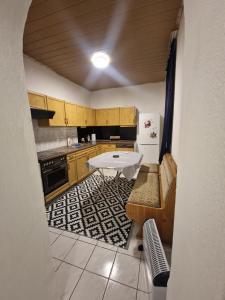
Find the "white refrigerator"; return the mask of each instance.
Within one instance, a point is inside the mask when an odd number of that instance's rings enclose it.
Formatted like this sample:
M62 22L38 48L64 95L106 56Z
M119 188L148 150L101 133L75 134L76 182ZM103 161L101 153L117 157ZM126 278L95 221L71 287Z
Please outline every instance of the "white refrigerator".
M142 163L158 163L160 147L161 138L160 137L160 114L158 113L140 113L139 115L138 132L138 137L137 142L138 152L142 153L143 155Z

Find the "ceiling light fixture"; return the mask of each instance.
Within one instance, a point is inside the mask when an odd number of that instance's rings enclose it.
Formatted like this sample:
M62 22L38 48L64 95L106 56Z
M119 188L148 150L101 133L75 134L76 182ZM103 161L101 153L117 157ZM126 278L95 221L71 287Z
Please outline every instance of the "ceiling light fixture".
M109 55L104 52L98 51L99 52L95 52L91 57L91 61L93 65L97 68L102 69L106 68L110 63L110 59Z

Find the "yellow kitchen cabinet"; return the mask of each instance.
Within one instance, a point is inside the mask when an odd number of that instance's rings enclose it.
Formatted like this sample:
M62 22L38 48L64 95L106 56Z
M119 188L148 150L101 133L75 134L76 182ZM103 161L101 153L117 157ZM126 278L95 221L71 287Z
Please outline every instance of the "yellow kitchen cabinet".
M137 124L136 117L136 108L134 107L120 107L120 113L119 111L120 117L120 125L123 126L135 126Z
M88 154L88 159L89 159L96 156L97 155L97 151L96 147L93 147L89 149Z
M108 114L107 121L107 125L110 126L119 125L120 123L120 119L119 108L109 108L111 109L107 109L107 116Z
M77 105L75 104L65 102L65 109L66 125L69 126L74 126L78 125L76 123L77 119L76 121L77 109Z
M102 148L101 145L97 145L96 148L96 155L100 155L102 152L101 153Z
M116 151L122 151L129 152L133 152L134 150L134 148L116 148Z
M96 109L96 126L106 126L107 124L108 110L106 109Z
M88 175L89 171L89 169L86 163L87 163L88 159L89 159L87 154L85 154L82 156L77 158L77 172L78 180L83 178L84 177Z
M64 101L50 97L47 97L47 106L48 110L56 111L54 116L53 119L51 119L47 120L49 126L66 126L65 113L65 101Z
M86 116L87 112L86 111L86 107L79 105L77 105L76 120L76 125L79 126L86 126Z
M87 106L86 111L86 126L95 126L95 110L91 108L88 108Z
M107 109L97 109L96 112L96 125L99 126L112 126L116 125L119 126L119 108L109 108Z
M69 184L70 186L76 183L78 179L77 172L77 166L76 155L74 154L70 154L72 155L67 155L67 160L68 172Z
M28 92L28 97L30 106L34 108L43 109L47 109L46 97L47 96L36 93L32 92Z
M116 151L116 145L114 144L103 144L101 145L100 146L100 152L102 153Z
M96 148L95 146L88 149L81 151L80 150L77 154L77 175L79 181L81 179L88 175L91 171L87 165L87 161L92 157L96 156L97 154L97 146Z

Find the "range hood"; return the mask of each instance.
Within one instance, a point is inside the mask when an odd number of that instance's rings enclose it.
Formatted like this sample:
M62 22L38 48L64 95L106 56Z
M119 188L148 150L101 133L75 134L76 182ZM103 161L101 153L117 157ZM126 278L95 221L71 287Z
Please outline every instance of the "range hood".
M31 107L31 115L33 119L52 119L55 113L55 111L47 110L42 109L34 108Z

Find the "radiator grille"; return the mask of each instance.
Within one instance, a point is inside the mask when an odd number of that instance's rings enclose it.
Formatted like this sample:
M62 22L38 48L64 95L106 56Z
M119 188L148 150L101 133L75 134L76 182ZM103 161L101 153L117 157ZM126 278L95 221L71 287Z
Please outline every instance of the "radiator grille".
M169 276L170 271L165 254L156 225L154 219L150 219L144 223L144 247L145 255L148 267L150 268L152 274L153 284L156 286L167 286L167 283Z

